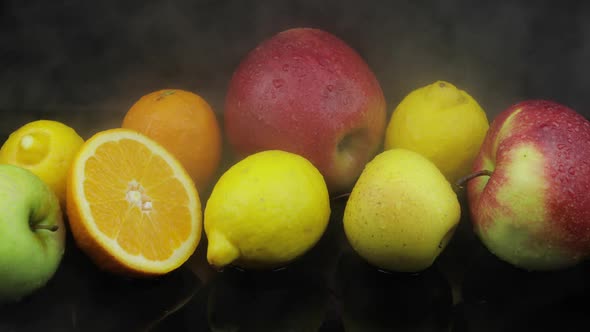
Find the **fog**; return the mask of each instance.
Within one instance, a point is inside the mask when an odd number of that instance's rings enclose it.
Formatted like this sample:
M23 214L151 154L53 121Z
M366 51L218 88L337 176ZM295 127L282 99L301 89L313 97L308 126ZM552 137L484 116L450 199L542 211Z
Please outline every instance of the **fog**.
M588 116L590 107L590 96L587 92L590 73L590 7L581 1L560 1L561 7L552 6L553 1L475 1L459 0L437 1L262 1L215 0L153 1L70 1L10 1L0 3L0 110L2 117L0 132L3 136L29 120L45 117L63 121L77 128L86 136L98 130L118 125L130 105L143 94L162 88L179 88L196 92L208 100L219 115L223 114L223 101L227 84L234 69L245 54L263 40L284 29L301 26L321 28L338 36L358 51L375 73L382 85L390 113L408 91L440 79L447 80L470 93L485 109L490 119L514 102L531 98L551 99L565 104Z

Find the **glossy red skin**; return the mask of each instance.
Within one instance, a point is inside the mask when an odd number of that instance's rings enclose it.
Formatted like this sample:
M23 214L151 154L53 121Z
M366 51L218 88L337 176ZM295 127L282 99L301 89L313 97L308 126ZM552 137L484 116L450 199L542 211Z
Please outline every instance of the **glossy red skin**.
M477 180L469 182L467 188L471 211L471 218L476 229L483 231L494 221L484 217L480 214L475 203L479 200L485 201L488 206L508 211L509 207L501 206L496 199L497 190L504 185L505 176L502 171L502 166L510 162L507 152L513 147L523 142L531 143L546 159L543 176L548 185L545 195L545 202L541 202L548 213L548 219L544 221L544 233L530 236L543 236L547 243L583 256L590 255L590 123L584 117L565 106L553 102L540 100L531 100L516 104L499 114L490 127L479 154L474 164L474 172L485 169L483 164L484 156L495 156L496 167L483 192L476 191ZM511 131L499 134L508 116L518 109L523 109L510 121L514 125ZM498 146L494 152L496 141Z
M385 102L382 90L375 76L363 59L351 48L338 38L322 30L299 28L284 31L265 41L245 57L231 79L226 99L224 119L228 139L235 152L242 157L262 150L279 149L299 154L311 161L324 176L331 191L340 191L349 189L368 161L373 157L381 143L386 121ZM350 151L352 158L338 158L338 144L344 135L360 130L356 144Z

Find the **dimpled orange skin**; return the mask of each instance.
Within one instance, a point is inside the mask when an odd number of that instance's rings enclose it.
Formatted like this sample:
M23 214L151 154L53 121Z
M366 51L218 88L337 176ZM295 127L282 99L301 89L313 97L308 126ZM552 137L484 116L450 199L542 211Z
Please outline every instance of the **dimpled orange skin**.
M191 177L200 192L206 190L210 185L220 163L222 146L221 131L214 112L208 103L201 97L193 93L178 89L165 89L150 93L140 98L128 111L123 120L122 127L135 130L153 139L162 145L178 159Z

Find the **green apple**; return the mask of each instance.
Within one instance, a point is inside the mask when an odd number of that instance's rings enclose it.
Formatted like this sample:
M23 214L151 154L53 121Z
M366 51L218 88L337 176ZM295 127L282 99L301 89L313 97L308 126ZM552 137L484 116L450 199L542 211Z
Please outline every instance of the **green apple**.
M2 164L0 168L0 303L14 301L28 295L45 285L52 277L60 264L65 248L65 231L59 202L54 192L39 178L31 172L17 166Z

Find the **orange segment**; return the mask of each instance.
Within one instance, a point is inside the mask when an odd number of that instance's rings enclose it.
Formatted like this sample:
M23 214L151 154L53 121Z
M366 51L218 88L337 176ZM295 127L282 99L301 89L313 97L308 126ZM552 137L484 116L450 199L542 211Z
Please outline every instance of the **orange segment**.
M200 240L202 228L202 212L198 193L191 178L180 163L165 148L146 136L128 129L113 129L98 133L85 143L74 160L68 179L67 211L73 235L79 247L101 267L107 270L125 275L158 275L170 272L184 263L195 250Z

